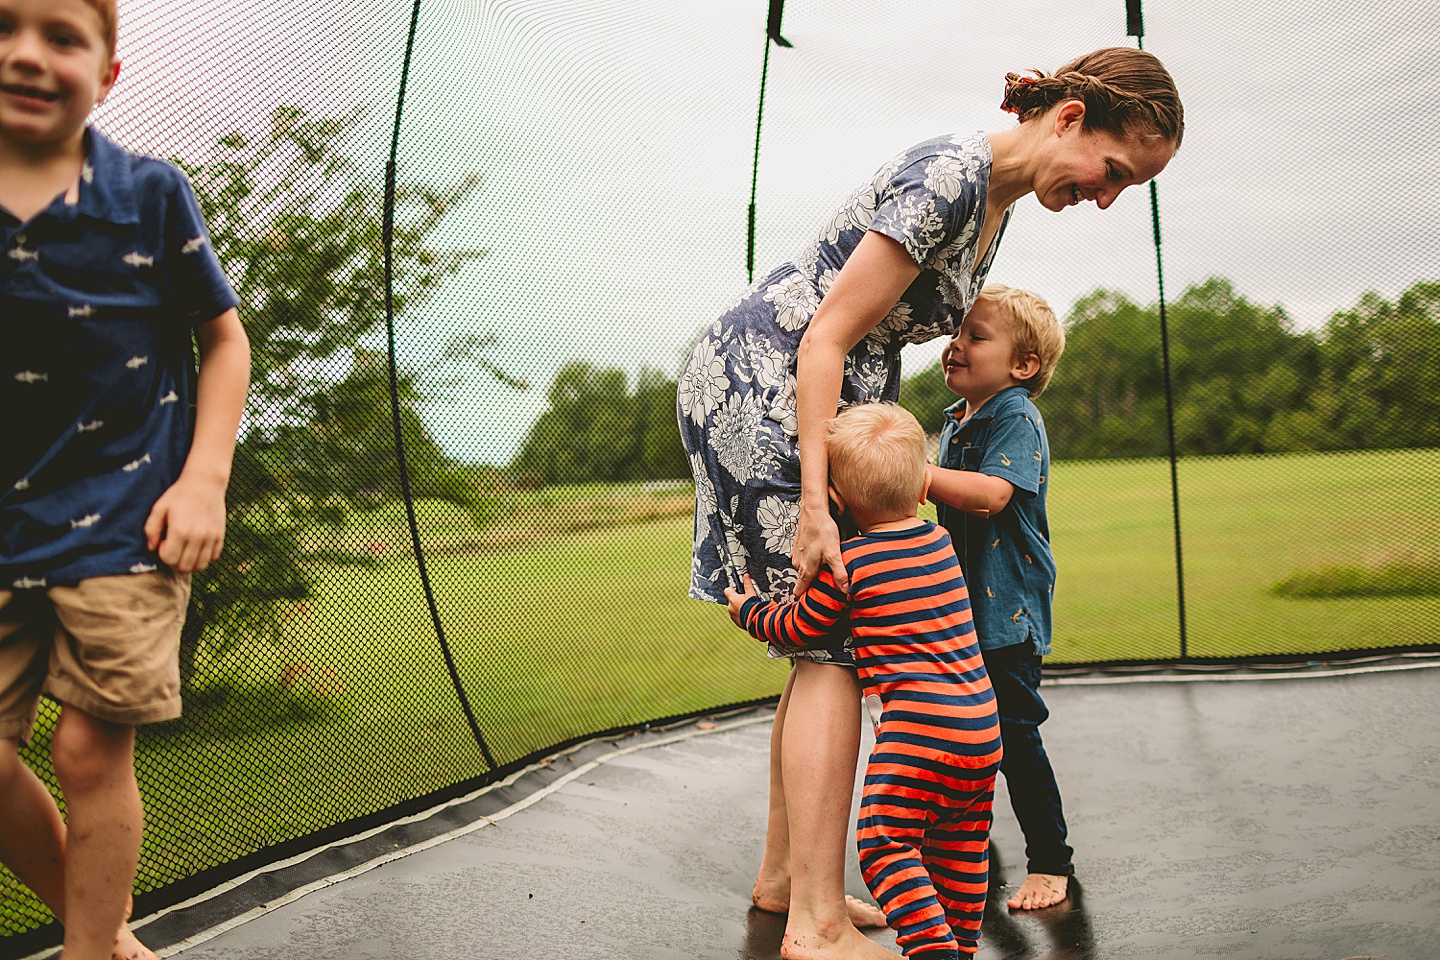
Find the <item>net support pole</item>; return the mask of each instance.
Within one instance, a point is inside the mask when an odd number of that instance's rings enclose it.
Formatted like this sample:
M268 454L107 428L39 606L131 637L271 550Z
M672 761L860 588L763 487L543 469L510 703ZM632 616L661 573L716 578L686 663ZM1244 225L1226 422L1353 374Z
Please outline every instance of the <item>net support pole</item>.
M1175 428L1173 381L1170 357L1167 314L1164 283L1158 186L1153 178L1149 184L1154 245L1156 254L1159 319L1165 392L1168 453L1170 471L1177 596L1179 653L1181 661L1188 659L1188 644L1178 474L1178 461ZM1126 0L1127 20L1127 34L1136 38L1138 48L1143 51L1143 13L1141 0Z
M385 175L382 237L384 270L385 310L388 351L391 414L400 484L408 521L413 550L432 622L453 687L473 737L489 769L494 770L496 763L484 738L460 679L437 607L419 534L406 455L399 398L393 294L393 240L398 148L404 103L420 10L421 0L414 0L397 98L392 140Z
M748 211L746 254L747 284L754 281L756 210L756 199L758 187L758 170L766 88L768 77L768 63L772 44L788 48L794 46L780 34L784 0L770 0L757 113L757 119L752 168L752 186Z

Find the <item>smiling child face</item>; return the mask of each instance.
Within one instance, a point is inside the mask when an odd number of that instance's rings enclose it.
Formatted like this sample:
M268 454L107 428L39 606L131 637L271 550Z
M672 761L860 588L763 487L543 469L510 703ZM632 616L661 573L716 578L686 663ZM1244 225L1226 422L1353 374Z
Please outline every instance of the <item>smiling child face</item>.
M967 401L968 411L973 412L1000 391L1023 381L1026 375L1026 368L1015 356L1015 338L992 302L982 298L976 302L943 352L941 359L947 387Z
M0 145L32 155L67 151L78 147L91 109L109 93L120 66L113 60L98 11L84 0L0 0Z

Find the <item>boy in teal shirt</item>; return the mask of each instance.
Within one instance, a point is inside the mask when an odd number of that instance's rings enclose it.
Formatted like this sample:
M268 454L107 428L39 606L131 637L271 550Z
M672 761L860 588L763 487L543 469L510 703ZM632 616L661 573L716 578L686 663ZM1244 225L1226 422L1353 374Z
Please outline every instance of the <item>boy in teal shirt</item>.
M1007 904L1013 909L1039 909L1064 900L1073 868L1060 795L1038 728L1049 715L1039 692L1042 658L1051 648L1051 607L1055 577L1046 510L1049 450L1043 421L1032 400L1046 387L1064 347L1064 332L1049 305L1031 293L991 284L985 288L941 357L948 387L963 398L948 409L930 489L940 522L951 534L969 589L979 643L995 692L1004 748L1001 770L1027 847L1027 879Z

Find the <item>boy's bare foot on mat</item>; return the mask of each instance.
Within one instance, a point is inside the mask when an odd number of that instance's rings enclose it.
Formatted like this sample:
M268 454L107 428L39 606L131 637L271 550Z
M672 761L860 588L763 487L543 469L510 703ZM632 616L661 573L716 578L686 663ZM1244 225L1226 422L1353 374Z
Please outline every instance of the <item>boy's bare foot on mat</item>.
M156 954L140 943L128 926L122 926L117 938L113 952L113 960L159 960Z
M752 903L759 909L768 913L785 914L789 912L789 891L777 884L767 885L757 880L752 893ZM878 907L847 894L845 898L848 917L854 926L861 929L882 928L887 926L886 919Z
M1007 906L1012 909L1039 909L1057 904L1065 899L1068 891L1068 877L1035 873L1030 873L1015 894L1007 902Z

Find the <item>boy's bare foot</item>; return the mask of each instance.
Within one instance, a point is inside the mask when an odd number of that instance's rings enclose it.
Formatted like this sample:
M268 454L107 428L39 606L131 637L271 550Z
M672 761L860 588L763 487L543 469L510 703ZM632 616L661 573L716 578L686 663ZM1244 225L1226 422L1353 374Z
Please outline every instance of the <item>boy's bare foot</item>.
M1035 873L1030 873L1015 894L1007 902L1008 908L1029 910L1045 908L1059 903L1065 899L1068 891L1068 877Z
M867 938L851 925L847 923L838 933L831 935L823 934L818 931L801 932L788 925L780 949L780 956L785 960L900 960L900 955Z
M114 960L159 960L158 956L142 944L135 936L128 926L122 926L116 940L112 956Z
M752 902L756 908L769 913L787 914L789 909L789 893L788 884L757 879L752 892ZM861 929L885 928L887 924L885 917L878 907L850 895L845 896L848 917L854 926Z

